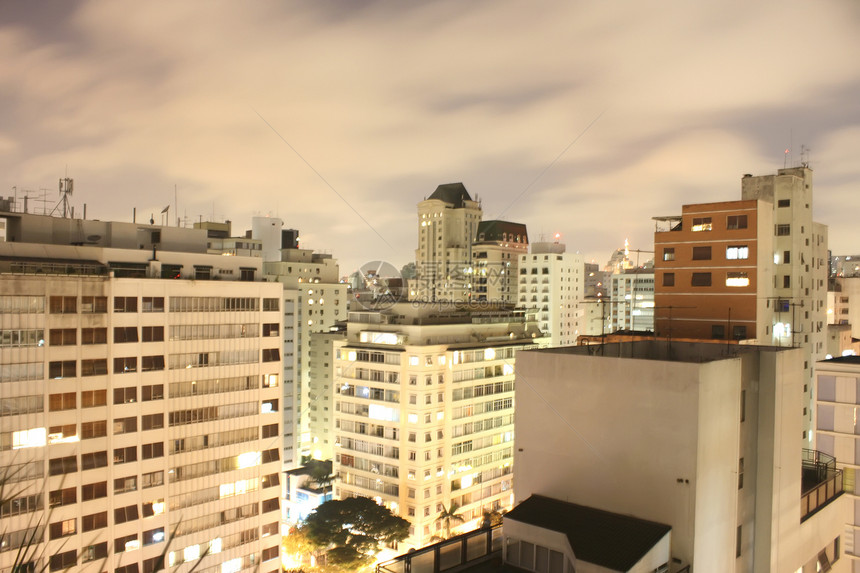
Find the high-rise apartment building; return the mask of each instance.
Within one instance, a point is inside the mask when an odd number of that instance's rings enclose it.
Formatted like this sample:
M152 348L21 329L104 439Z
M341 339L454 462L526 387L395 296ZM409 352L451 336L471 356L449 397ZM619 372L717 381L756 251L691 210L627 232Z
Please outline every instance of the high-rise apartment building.
M806 166L779 170L777 175L757 176L745 175L742 180L742 199L738 201L684 205L681 217L660 217L655 235L655 323L657 334L674 338L742 340L779 346L797 346L804 349L804 426L802 437L809 442L812 438L812 364L824 355L826 338L827 227L812 221L812 171Z
M279 549L281 350L281 286L262 282L260 258L208 255L204 230L3 213L9 240L0 244L0 456L2 487L0 568L129 572L154 572L166 552L165 569L201 560L198 571L280 570ZM22 555L17 548L33 543Z
M335 366L336 344L346 339L346 329L344 324L339 324L324 332L314 332L309 335L309 380L308 393L309 403L308 424L311 437L311 455L314 460L333 460L335 452L335 417L334 398L336 387L333 374Z
M493 220L479 223L472 251L473 262L469 270L471 278L470 295L472 301L486 301L515 305L517 298L517 269L520 256L528 252L528 239L527 230L524 224Z
M550 346L573 344L584 327L585 311L581 304L584 298L585 286L585 264L581 254L565 252L565 245L557 242L537 242L531 244L531 253L520 255L519 266L518 307L536 309L539 327L544 334L545 339Z
M441 184L427 199L418 203L418 247L416 251L416 271L412 299L428 301L464 301L469 299L471 278L468 270L472 263L472 248L482 216L481 203L472 198L462 183Z
M654 276L653 269L632 268L611 275L610 297L609 306L610 311L609 324L609 332L615 332L619 330L638 331L654 331Z
M513 381L516 350L535 345L541 335L533 318L524 312L481 306L419 305L401 303L381 312L350 312L346 341L339 344L335 365L336 397L336 496L370 496L412 523L406 547L422 547L442 532L439 512L456 504L469 529L480 522L483 512L511 507L511 462L513 454Z
M535 350L517 353L516 450L514 461L514 490L517 503L538 495L671 526L671 560L661 568L635 569L677 572L688 566L698 573L848 571L842 522L852 511L842 493L842 474L827 455L799 448L796 437L800 433L804 351L799 348L654 340ZM540 546L570 555L566 548L584 540L545 534ZM519 545L521 559L524 548L516 534L505 526L505 547ZM853 379L844 385L854 391ZM848 450L836 448L837 457Z

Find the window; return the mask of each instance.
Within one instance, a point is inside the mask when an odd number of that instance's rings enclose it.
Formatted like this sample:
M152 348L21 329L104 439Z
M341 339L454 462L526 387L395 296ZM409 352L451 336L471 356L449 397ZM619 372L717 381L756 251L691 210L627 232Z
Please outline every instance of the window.
M73 328L68 329L49 329L49 343L53 346L76 345L76 339L77 331Z
M786 236L790 235L790 224L777 224L775 230L776 236Z
M745 417L746 395L746 390L741 390L741 394L740 415L740 421L743 422L745 421Z
M50 492L49 497L49 505L51 508L74 504L76 503L76 487L72 487L70 488L59 489Z
M75 566L77 562L77 554L76 550L72 550L56 554L50 556L50 571L61 571Z
M240 281L254 281L255 275L255 268L240 268Z
M137 476L129 476L114 479L114 493L118 494L135 491L137 490Z
M712 231L712 221L711 217L702 217L700 218L693 218L692 223L691 231L695 232L706 231Z
M49 411L60 411L74 409L76 408L76 392L69 392L71 393L53 394L49 394Z
M746 229L748 226L748 219L747 215L731 215L727 217L727 223L726 228L729 230L742 229Z
M279 554L279 546L272 547L263 549L262 554L262 561L267 561L272 560L277 558Z
M125 388L114 388L114 399L113 403L116 404L133 403L137 401L137 387L127 387Z
M276 423L274 424L270 424L262 426L262 437L263 439L267 438L276 437L278 436L278 424Z
M82 519L82 531L85 532L106 527L107 525L107 511L83 516Z
M70 360L68 361L61 361L49 362L49 378L54 379L59 379L76 376L76 360Z
M280 307L279 306L279 298L263 298L263 306L262 304L263 311L279 311Z
M119 313L137 313L137 297L114 297L114 312Z
M141 397L142 401L148 401L159 400L164 398L164 388L163 384L158 384L154 385L146 385L141 388Z
M738 475L738 489L743 489L744 465L744 457L739 458Z
M51 523L49 527L49 536L51 540L60 538L76 534L77 531L76 526L76 518L69 519L57 522Z
M263 337L275 336L279 336L279 325L275 323L267 323L263 325Z
M95 390L91 391L81 391L81 407L84 408L102 406L106 406L106 390Z
M269 499L262 501L262 512L265 513L273 511L279 511L279 501L277 497Z
M272 362L280 360L279 349L275 348L270 349L262 349L262 362Z
M124 507L114 509L114 520L115 524L119 524L139 519L138 506L135 504Z
M164 413L159 413L157 414L143 415L141 421L143 430L159 429L164 427Z
M790 288L791 286L791 277L790 275L786 275L784 276L783 277L783 288Z
M675 273L663 273L662 277L662 286L675 286Z
M114 573L139 573L139 567L137 563L132 563L127 565L117 567L114 569ZM164 559L160 556L155 559Z
M712 339L725 339L725 325L717 324L716 325L712 325L712 329L711 336Z
M142 297L142 312L164 312L164 297Z
M784 251L783 254L783 261L781 261L785 264L789 264L791 261L791 251Z
M734 325L732 335L734 340L742 340L747 338L747 327L744 325Z
M164 355L155 355L153 356L143 356L141 359L141 371L144 372L164 370L165 366Z
M741 272L727 272L725 284L729 287L744 287L749 286L750 282L747 271Z
M691 279L691 286L711 286L711 272L700 273L693 272Z
M119 374L132 372L136 372L137 368L137 357L120 357L118 358L114 358L114 374Z
M212 267L203 265L194 265L195 275L195 280L210 280L212 275Z
M134 550L139 548L139 543L137 533L121 537L115 539L114 544L114 552L117 553Z
M108 554L107 547L107 542L103 542L98 544L88 546L83 548L81 556L81 562L83 563L106 558Z
M736 557L741 557L742 532L742 525L737 525L736 542Z
M779 199L777 203L777 206L781 208L786 207L790 207L790 199Z
M749 255L749 249L747 245L731 245L726 247L726 260L735 260L748 259Z
M81 376L88 376L107 375L107 359L81 359Z
M142 340L144 342L160 342L164 340L164 326L144 326L141 328Z
M92 313L107 313L107 297L103 296L82 296L81 307L81 312L89 314Z
M98 420L100 421L85 422L81 424L81 440L103 437L107 436L107 424L106 420Z
M711 260L712 256L711 254L712 250L711 246L701 246L697 247L693 247L692 252L692 260Z
M137 461L137 451L136 446L127 446L129 447L115 448L113 452L113 461L115 465Z
M138 333L136 327L114 327L114 343L138 342Z
M664 248L663 251L663 261L674 261L675 259L675 249L673 248Z
M151 459L159 457L163 457L164 453L164 442L154 442L156 443L144 444L142 446L142 460Z
M137 431L137 417L128 417L126 418L122 418L114 419L113 426L113 434L121 434L135 432Z
M81 345L106 344L107 340L107 328L81 328Z
M81 462L82 470L96 469L98 468L107 467L108 463L107 455L107 451L100 451L98 452L86 453L81 455Z
M76 307L76 297L72 296L51 296L49 300L49 312L52 314L73 314L77 312Z
M102 482L98 482L90 484L85 484L81 486L82 501L87 501L107 497L107 481ZM88 531L85 527L83 531Z

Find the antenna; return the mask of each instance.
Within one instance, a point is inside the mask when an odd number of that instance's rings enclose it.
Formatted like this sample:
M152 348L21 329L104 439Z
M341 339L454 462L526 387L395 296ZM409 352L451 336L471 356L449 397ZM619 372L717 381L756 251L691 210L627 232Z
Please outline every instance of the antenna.
M59 208L62 204L62 218L68 218L71 212L71 209L69 203L69 196L72 196L74 185L72 178L65 177L59 179L59 184L58 184L60 199L56 206L54 208L48 215L53 215Z

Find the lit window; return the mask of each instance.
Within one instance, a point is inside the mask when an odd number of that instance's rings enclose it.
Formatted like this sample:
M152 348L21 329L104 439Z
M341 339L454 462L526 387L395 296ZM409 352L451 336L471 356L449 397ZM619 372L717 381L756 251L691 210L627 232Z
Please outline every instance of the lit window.
M17 431L13 432L13 449L19 449L33 447L41 447L46 445L47 437L47 433L45 428L36 428L34 429Z
M749 255L749 250L748 246L744 245L735 245L731 246L727 246L726 251L726 259L731 260L748 259Z
M701 218L693 218L691 230L694 232L705 231L712 231L712 221L710 217L703 217Z
M728 272L725 284L730 287L742 287L749 286L750 282L747 272Z
M200 555L199 545L195 545L187 547L183 550L183 557L186 562L198 559Z

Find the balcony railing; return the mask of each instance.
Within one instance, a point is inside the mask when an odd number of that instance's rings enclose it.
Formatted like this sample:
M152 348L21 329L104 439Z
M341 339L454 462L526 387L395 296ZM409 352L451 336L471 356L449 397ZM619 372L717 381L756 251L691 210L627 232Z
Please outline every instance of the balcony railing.
M843 493L844 488L842 471L836 468L836 461L834 457L819 451L804 449L802 456L802 484L801 507L801 522L806 520L837 497Z
M458 570L469 564L475 564L493 559L501 559L502 539L502 530L500 525L492 528L478 529L397 557L377 565L375 573L437 573L449 570Z

